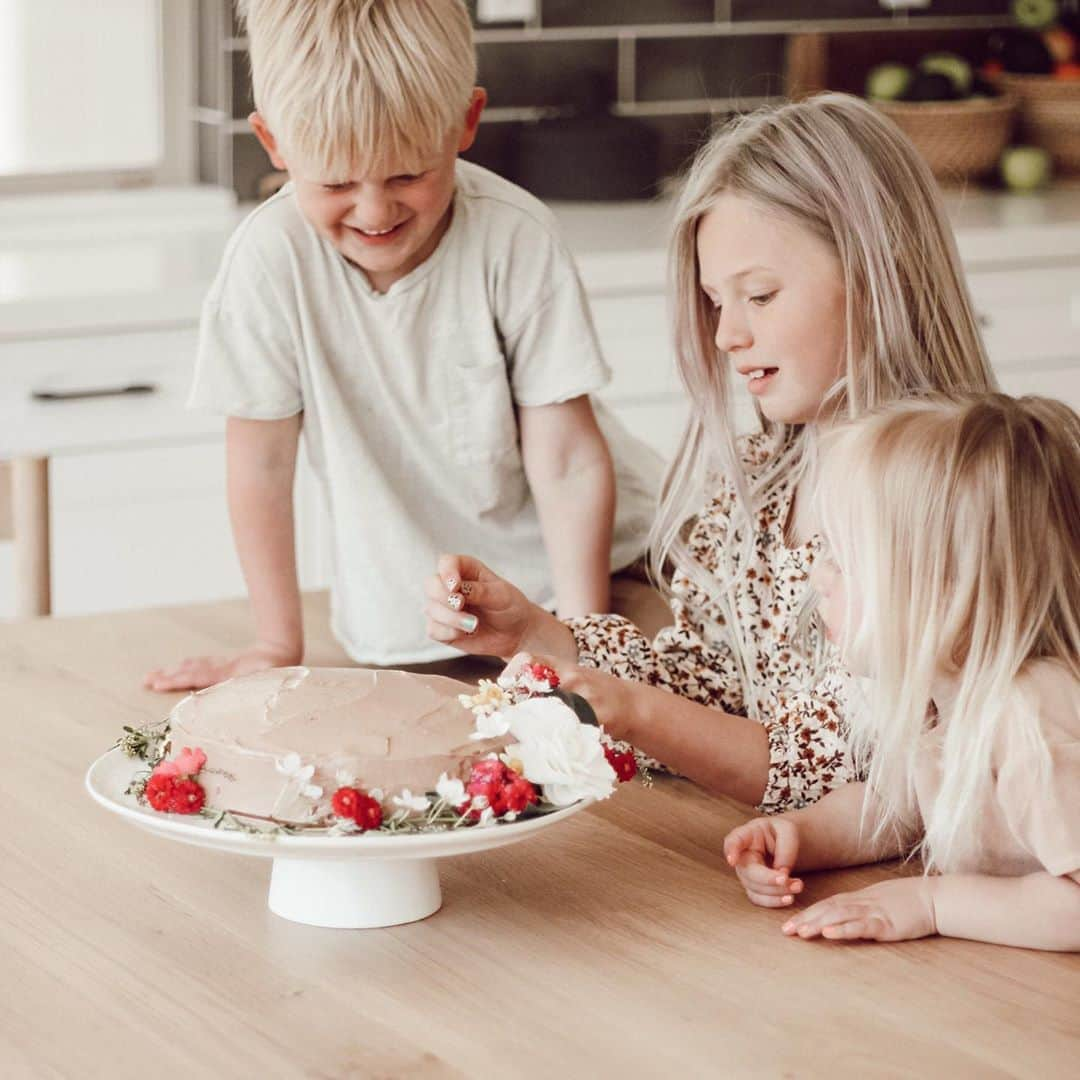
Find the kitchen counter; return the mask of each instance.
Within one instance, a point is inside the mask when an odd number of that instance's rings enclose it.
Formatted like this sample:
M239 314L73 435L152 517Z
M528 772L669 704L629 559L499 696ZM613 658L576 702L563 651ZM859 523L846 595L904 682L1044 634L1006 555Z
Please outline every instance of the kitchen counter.
M0 199L0 342L44 335L121 331L156 325L195 324L205 291L215 273L229 233L252 206L235 207L229 192L206 187ZM1049 256L1080 260L1080 183L1062 183L1044 192L1024 195L978 190L945 193L946 210L956 230L961 253L967 265L998 265ZM675 206L671 198L647 202L607 203L558 202L550 204L563 234L577 258L590 293L663 288L668 232ZM0 369L7 363L0 347Z
M144 669L192 651L222 651L241 645L250 631L246 604L239 602L74 619L41 619L0 625L0 714L8 719L0 931L4 952L0 1057L5 1075L106 1077L435 1076L1063 1076L1073 1073L1080 1050L1080 957L933 938L897 945L789 941L779 930L785 914L750 906L720 853L720 838L746 815L734 802L710 798L686 782L663 777L652 790L625 784L613 798L524 843L444 863L442 910L423 922L383 930L332 931L286 922L266 910L267 862L211 852L152 837L92 804L82 787L84 770L127 725L156 720L175 700L141 690ZM328 633L325 596L307 595L308 663L345 663ZM809 899L891 878L896 865L809 875Z

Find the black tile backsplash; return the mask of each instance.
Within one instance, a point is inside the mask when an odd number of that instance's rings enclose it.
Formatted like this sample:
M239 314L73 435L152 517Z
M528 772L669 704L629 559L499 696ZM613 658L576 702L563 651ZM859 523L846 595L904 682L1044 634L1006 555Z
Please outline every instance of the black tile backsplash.
M607 102L614 100L616 83L616 42L608 40L594 41L547 41L479 44L478 49L478 78L488 93L490 105L497 107L564 106L577 102L585 92L584 83L595 84L597 94Z
M728 36L643 39L637 45L637 100L645 101L777 95L783 92L782 74L785 38L777 36L760 37Z

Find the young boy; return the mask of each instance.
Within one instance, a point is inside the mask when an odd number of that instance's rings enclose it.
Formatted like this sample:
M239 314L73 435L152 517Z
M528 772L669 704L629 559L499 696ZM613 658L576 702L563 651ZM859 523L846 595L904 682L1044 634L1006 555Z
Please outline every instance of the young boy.
M587 396L608 381L579 279L545 207L523 190L456 156L471 146L487 96L476 83L472 29L462 0L249 0L240 6L247 25L256 107L250 123L276 167L289 170L291 182L251 214L232 237L204 309L192 404L226 414L228 496L235 541L253 606L257 641L237 656L194 658L145 678L155 690L197 689L257 669L300 662L304 647L294 549L292 490L299 432L326 498L333 544L332 626L347 653L360 663L391 665L439 660L458 653L425 637L423 583L440 551L469 551L520 584L529 597L568 616L609 609L610 573L641 556L661 471L657 457L605 418L610 451Z

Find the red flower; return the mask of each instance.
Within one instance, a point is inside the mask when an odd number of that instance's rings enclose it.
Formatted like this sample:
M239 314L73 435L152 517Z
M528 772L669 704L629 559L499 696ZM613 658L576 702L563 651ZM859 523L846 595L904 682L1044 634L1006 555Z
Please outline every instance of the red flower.
M377 799L364 793L360 793L357 808L353 819L363 832L380 828L383 818L382 808Z
M379 828L383 817L381 805L376 799L359 789L352 787L341 787L333 794L331 803L333 812L338 817L354 821L362 831L366 831Z
M145 797L155 811L182 814L192 814L200 812L205 804L205 792L201 785L193 779L166 774L155 774L150 777L144 790Z
M359 798L361 793L357 789L350 787L343 787L334 792L331 802L333 813L339 817L354 820Z
M526 779L511 771L510 775L515 778L503 788L503 793L507 809L516 813L520 813L525 810L527 806L534 804L538 801L538 795L533 785Z
M176 777L154 773L148 780L144 790L144 795L154 811L167 812L170 794Z
M605 746L604 751L606 759L612 767L620 783L632 780L637 775L637 765L633 752L629 750L625 751L619 751L610 746Z
M205 803L205 792L201 785L194 779L178 779L173 781L167 808L169 812L180 814L194 814L201 811Z
M486 784L491 783L499 785L505 782L507 767L498 758L487 758L472 764L465 790L469 790L469 785L476 784Z
M560 682L559 676L553 668L548 665L541 663L535 663L528 665L527 671L534 680L541 682L547 682L551 690L555 690L559 686Z
M465 787L471 800L481 795L497 818L509 812L520 813L528 806L538 802L538 795L534 786L518 773L493 757L474 764ZM473 808L468 815L474 820L480 819L482 811ZM467 809L470 804L466 803L463 809Z

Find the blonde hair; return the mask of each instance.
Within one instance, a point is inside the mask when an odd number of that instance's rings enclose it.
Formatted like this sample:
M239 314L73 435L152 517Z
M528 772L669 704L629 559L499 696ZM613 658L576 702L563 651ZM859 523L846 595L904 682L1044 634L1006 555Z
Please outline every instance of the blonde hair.
M823 436L815 498L827 544L848 584L848 617L843 650L863 663L872 681L872 707L850 717L853 751L882 810L878 831L909 818L914 807L914 770L921 737L934 720L930 708L933 684L944 676L957 688L943 715L943 772L940 793L932 807L921 807L926 835L920 848L927 868L958 869L973 865L978 819L995 785L991 754L1004 729L1045 766L1049 757L1032 708L1021 705L1024 673L1034 661L1058 661L1080 685L1080 417L1062 402L1034 397L1017 399L994 395L902 402Z
M420 171L425 158L442 147L448 136L464 123L477 75L471 22L462 0L238 0L238 11L247 28L255 104L290 164L305 163L342 180L360 163L368 171Z
M683 182L670 251L676 361L691 404L691 417L664 483L660 509L650 537L650 568L653 578L668 590L671 565L689 575L725 612L752 716L757 712L752 671L730 598L733 572L720 580L699 568L685 544L686 523L712 492L705 489L720 474L735 487L735 505L730 536L742 528L748 544L752 541L755 504L783 477L800 478L813 452L813 426L760 422L774 439L771 453L751 484L745 475L735 437L730 365L715 345L716 315L700 284L696 241L699 225L723 193L736 195L813 233L836 251L846 293L844 374L829 396L830 411L851 417L916 392L957 390L986 391L995 387L955 247L931 173L905 136L873 107L849 95L828 93L800 102L762 109L735 119L702 147Z

